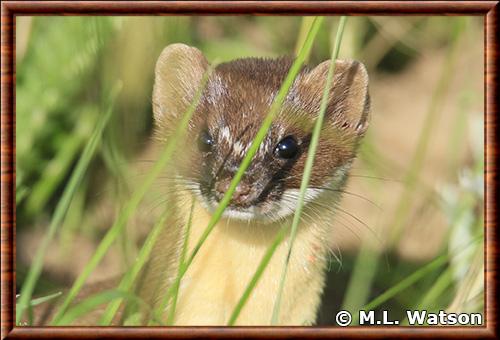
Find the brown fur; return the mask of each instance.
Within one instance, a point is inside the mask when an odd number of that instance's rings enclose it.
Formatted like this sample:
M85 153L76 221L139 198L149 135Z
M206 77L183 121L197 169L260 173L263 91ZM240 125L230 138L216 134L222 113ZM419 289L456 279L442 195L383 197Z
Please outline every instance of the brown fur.
M213 197L214 187L230 180L245 154L241 146L248 146L254 138L293 62L290 58L269 59L249 58L218 65L210 78L190 123L186 138L178 144L175 161L165 174L168 179L178 175L181 180L171 180L166 189L160 179L154 189L171 208L172 213L153 250L152 255L136 287L138 295L152 306L157 308L176 276L179 256L191 203L195 197L195 206L188 247L191 252L212 216L200 203L195 189L186 187L186 180L198 185L202 196ZM347 171L356 153L357 146L368 125L369 99L367 90L368 78L363 66L353 61L337 61L335 73L322 132L309 185L311 189L331 186L335 191L326 191L305 206L290 263L279 322L283 325L314 324L324 282L324 273L329 250L326 240L331 232L331 224L335 217L333 206L339 203L341 190L347 177ZM279 228L285 223L292 223L290 214L279 219L239 221L224 217L202 247L182 281L175 319L177 325L224 325L234 307ZM280 204L288 191L299 189L313 125L318 114L330 61L326 61L314 68L303 67L289 91L284 104L242 181L255 194L260 194L259 200L245 203L249 206L263 206L271 202ZM209 63L198 49L175 43L164 50L157 62L153 101L157 146L161 147L169 139L183 114L192 101ZM265 325L269 322L288 245L284 242L278 248L237 322L242 325ZM298 141L300 152L294 159L285 160L275 156L274 148L285 136L293 135ZM197 148L197 138L204 129L214 137L215 147L210 153L202 153ZM96 324L103 310L99 310L77 324ZM51 312L46 308L38 323L51 319ZM117 315L114 325L124 321ZM235 209L234 199L229 206ZM145 312L144 323L149 318ZM86 292L95 293L92 288Z
M156 246L141 291L153 305L157 305L175 277L182 234L192 198L201 196L208 200L215 199L214 189L232 177L266 116L293 61L287 58L273 59L247 58L219 65L211 75L190 123L188 133L180 145L172 175L180 176L181 181L171 185L177 189L170 198L176 214ZM223 218L198 254L183 280L176 317L176 324L225 324L228 314L237 301L281 223L290 223L290 215L280 219L242 222ZM318 114L329 65L327 61L314 68L304 67L295 80L277 117L242 180L241 185L251 188L253 201L246 202L248 206L260 207L281 201L286 192L299 189L314 120ZM322 132L310 182L310 188L333 185L334 189L342 189L359 142L368 125L369 99L367 89L368 79L365 69L360 63L351 61L336 61L336 68ZM324 281L325 259L329 250L324 240L330 229L332 210L319 208L315 205L331 206L338 203L339 194L326 192L305 208L290 268L284 299L280 324L313 324ZM180 44L167 46L158 60L153 98L157 128L156 137L161 144L170 137L184 111L193 99L209 63L198 49ZM279 248L240 319L238 324L268 324L286 249L283 243ZM211 215L196 198L192 231L189 235L189 247L191 251L209 221ZM285 160L275 156L274 147L287 135L292 135L297 139L300 151L296 158ZM211 150L203 152L197 149L197 138L203 130L216 142ZM236 201L232 200L228 208L239 209ZM185 181L192 183L188 189Z
M272 59L248 58L218 65L209 80L201 100L193 117L187 139L182 148L184 161L182 175L205 183L206 191L210 192L217 183L232 178L245 153L234 152L235 142L245 146L251 144L294 60L287 58ZM256 154L241 183L258 188L263 188L271 184L276 188L269 193L269 199L277 199L285 189L298 189L307 156L307 149L314 120L317 117L330 61L326 61L313 69L306 67L302 69L289 92L281 111L263 143L268 148ZM354 158L358 142L368 126L369 98L367 94L368 79L364 68L359 62L337 61L325 122L314 165L310 185L318 188L327 184L336 169L348 163ZM155 114L158 129L157 136L163 140L168 138L177 118L181 115L196 91L203 73L209 65L200 51L184 45L176 44L168 47L159 60L157 67L157 79L154 92ZM197 151L195 140L203 128L216 137L224 126L232 134L232 143L216 138L216 151L208 157ZM276 144L287 135L296 135L301 149L299 158L289 161L278 160L272 152ZM163 74L175 73L176 78L166 80ZM189 89L184 87L196 78ZM162 113L158 108L169 108ZM210 168L203 173L202 167ZM183 93L179 93L179 88L185 89ZM197 65L195 72L191 64Z

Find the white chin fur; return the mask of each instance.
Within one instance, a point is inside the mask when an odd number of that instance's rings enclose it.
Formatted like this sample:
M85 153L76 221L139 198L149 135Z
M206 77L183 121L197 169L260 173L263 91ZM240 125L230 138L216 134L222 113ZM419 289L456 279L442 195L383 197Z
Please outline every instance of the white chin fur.
M266 217L256 212L254 207L252 207L247 209L241 210L235 210L230 208L226 208L223 214L223 216L227 218L246 221L251 220L259 219L259 220L264 218Z
M285 191L281 200L277 202L268 203L261 207L257 207L255 206L243 209L234 209L230 207L226 208L223 214L223 217L231 219L244 221L255 220L267 222L271 223L276 221L281 220L293 215L298 204L299 190L295 189L289 189ZM304 203L306 204L319 196L323 190L319 189L307 189ZM217 203L213 201L208 202L203 197L201 200L209 212L213 213L217 207Z
M280 201L267 203L262 206L254 206L247 208L238 210L228 207L224 210L223 217L236 220L247 221L256 220L270 223L285 219L293 215L296 210L300 193L299 189L289 189L285 190ZM350 163L346 165L339 167L330 181L328 187L337 188L345 177L350 167ZM198 199L207 210L212 214L216 209L219 204L212 199L209 200L203 196L199 190L194 190ZM319 197L325 190L316 188L308 188L305 195L304 204L305 205Z

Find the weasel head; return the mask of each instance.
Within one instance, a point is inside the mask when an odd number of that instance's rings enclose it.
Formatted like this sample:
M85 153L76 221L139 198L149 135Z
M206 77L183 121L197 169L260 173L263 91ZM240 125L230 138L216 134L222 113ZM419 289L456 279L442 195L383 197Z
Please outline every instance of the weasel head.
M185 138L178 145L176 170L180 185L194 193L202 204L210 211L214 210L223 198L243 159L249 150L293 62L288 58L270 59L246 58L218 65L210 75L189 125ZM238 185L224 213L224 217L245 220L258 220L265 223L270 223L292 216L297 206L300 187L314 124L319 112L330 61L326 61L313 68L304 67L294 81L279 112ZM368 77L364 66L359 62L337 60L332 85L328 98L324 122L305 199L307 205L324 192L334 192L343 186L351 163L355 156L357 146L368 125L369 106ZM209 64L201 52L195 48L180 44L166 46L157 63L153 99L157 138L161 140L168 140L197 92Z

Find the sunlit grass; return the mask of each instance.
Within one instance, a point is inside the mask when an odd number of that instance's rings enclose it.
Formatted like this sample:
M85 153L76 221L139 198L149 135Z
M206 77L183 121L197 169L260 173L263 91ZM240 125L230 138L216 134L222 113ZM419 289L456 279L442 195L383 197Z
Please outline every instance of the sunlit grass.
M123 277L118 285L117 290L120 291L130 293L136 279L143 267L149 259L152 249L165 225L168 218L171 212L167 207L153 227L139 253L137 258L132 266ZM100 325L109 325L115 316L121 304L121 299L114 299L107 307L99 322ZM65 323L61 321L61 325Z
M60 325L69 325L80 318L83 317L105 303L125 300L129 302L134 302L151 312L151 317L155 319L155 316L148 304L132 293L118 290L110 290L108 291L104 291L87 297L79 303L65 311L65 312L61 317L59 321Z
M301 217L306 191L308 187L314 161L326 110L332 85L333 75L335 71L335 67L339 52L345 25L347 18L343 15L340 19L336 37L334 42L330 60L331 60L324 89L319 112L313 130L310 144L308 149L308 153L301 182L299 197L292 223L287 254L285 260L275 303L273 309L271 324L276 326L280 313L281 301L287 274L290 259L296 237L298 225Z
M176 130L171 139L167 142L158 159L145 177L144 181L140 187L135 191L112 226L106 234L98 246L94 254L82 271L70 289L54 317L52 323L54 325L60 324L60 321L70 304L75 298L87 279L102 259L110 247L123 230L128 220L135 212L140 203L156 179L167 164L175 150L177 143L185 134L190 120L201 97L202 91L212 70L211 67L203 77L202 83L193 101L182 117Z
M71 324L100 306L108 304L100 325L110 325L120 306L132 307L123 324L138 325L134 308L139 305L150 313L149 325L175 325L175 313L179 284L196 254L219 220L253 155L248 154L200 240L188 240L196 245L192 253L187 253L187 238L183 245L177 276L159 307L153 310L132 293L138 273L146 261L162 220L158 221L141 246L135 234L126 232L125 226L147 191L148 181L141 184L131 200L123 201L125 187L119 187L113 197L119 209L118 217L87 265L81 270L69 293L45 284L42 270L52 243L57 243L65 254L75 251L73 243L80 234L92 235L93 241L101 239L100 231L89 222L90 204L98 189L91 175L103 171L117 187L125 183L129 174L123 165L129 161L125 155L131 149L127 145L145 137L131 134L123 125L133 126L138 123L131 116L137 115L143 124L150 110L150 99L142 93L150 93L151 80L148 76L157 49L175 40L195 45L212 57L220 53L225 61L244 55L269 56L281 51L297 51L302 64L310 58L313 63L326 56L313 49L308 34L318 34L316 46L326 36L314 17L304 18L294 40L285 45L276 32L242 41L243 31L219 40L204 41L203 34L222 34L224 18L199 23L191 18L178 17L173 22L155 17L151 38L135 37L128 52L138 54L121 56L113 48L130 37L129 18L97 18L84 28L80 20L67 21L61 31L62 17L56 24L39 17L33 20L32 35L23 43L28 48L18 61L17 115L16 196L18 234L25 233L35 224L44 224L40 216L51 216L48 230L28 267L22 260L19 264L17 278L22 285L16 311L16 323L28 316L28 324L32 324L32 310L61 296L63 300L52 323L59 325ZM448 50L439 84L428 91L433 94L427 108L421 103L426 119L411 161L407 164L399 164L387 156L384 149L376 147L375 135L367 135L359 153L366 167L364 175L400 181L403 191L391 220L390 235L381 236L393 250L413 212L410 203L424 190L435 201L445 200L447 205L436 207L449 219L450 231L440 252L427 264L410 264L403 261L390 271L390 277L382 279L378 274L384 268L383 257L397 255L377 252L366 243L360 249L346 290L343 294L344 308L353 312L366 307L377 309L395 305L402 310L410 308L446 309L453 299L453 307L464 308L472 303L466 291L477 284L470 276L482 269L475 261L463 282L457 279L457 272L472 266L470 257L460 262L444 261L453 257L448 248L465 228L467 232L483 229L484 222L480 217L482 195L467 193L451 191L446 196L419 177L427 165L425 159L432 149L437 123L456 65L454 61L464 51L456 46L465 36L461 18L454 19L454 25L443 27L438 19L421 18L401 26L397 18L352 18L348 23L359 47L357 55L346 54L351 48L342 49L344 58L356 57L366 64L371 78L377 80L377 66L393 49L418 51L418 58L427 54L426 43L434 39ZM450 177L454 178L459 169L473 173L475 179L483 173L484 163L474 157L470 166L460 158L465 152L456 146L467 134L468 115L474 103L482 98L466 83L460 96L459 113L450 129L448 165ZM104 91L127 65L127 60L137 61L142 51L148 51L151 65L144 64L141 72L124 71L131 80L144 72L143 79L128 83L126 94L115 100L113 110L121 115L113 117L83 170L80 163L96 133L93 128L107 110L108 92ZM75 298L113 244L120 243L120 262L128 269L116 291L103 292L75 304ZM290 226L285 226L277 234L230 316L228 325L234 324L276 249L290 232ZM254 153L286 96L287 89L283 87L252 146ZM245 25L255 25L260 34L274 25L275 18L259 18L254 22L241 22ZM379 197L385 195L383 183L371 180L370 193ZM373 120L384 120L384 108L374 101ZM368 20L376 32L366 40L363 36ZM275 325L279 314L279 294L272 319ZM70 35L75 39L59 49L58 41L66 41ZM408 275L405 267L419 268ZM279 280L285 284L286 268ZM439 37L428 36L436 28ZM480 241L468 248L480 249ZM394 280L406 272L405 280ZM455 202L452 195L464 195ZM343 254L351 262L352 254ZM297 20L291 27L299 28ZM143 39L144 45L134 44ZM135 106L134 99L143 103ZM342 45L349 45L349 38ZM140 98L132 98L135 92Z
M392 216L391 234L387 236L385 241L389 247L393 247L399 239L403 229L403 225L410 218L411 206L420 173L424 165L424 160L429 148L437 121L440 114L439 109L449 88L450 82L456 62L460 38L464 23L459 21L455 23L451 42L440 77L431 98L417 144L403 181L403 190L393 217ZM381 254L365 241L359 251L343 304L343 308L357 314L357 311L363 309L363 305L369 296L376 271L378 271Z
M81 182L100 142L104 130L112 114L114 100L120 87L116 87L110 94L110 103L106 111L101 116L92 135L87 144L57 206L48 229L48 232L36 252L33 263L31 264L30 269L21 289L21 293L16 308L16 323L21 322L24 310L28 305L33 293L35 286L43 267L43 262L49 246L62 222L67 212L73 197Z
M274 119L278 114L281 107L284 102L289 89L301 69L306 57L311 49L316 35L323 21L323 17L317 17L312 26L301 50L294 61L270 109L247 152L222 199L213 214L206 229L205 229L190 255L182 267L173 285L167 292L165 299L170 299L179 284L181 279L188 269L201 247L217 224L229 203L236 188L265 137Z
M446 264L453 256L459 256L463 251L469 247L477 246L478 242L482 240L483 236L482 234L477 237L475 237L469 245L456 249L450 254L444 254L438 257L423 267L419 269L406 278L387 290L365 305L359 310L366 310L364 311L374 310L383 303L405 290L419 280L427 276ZM357 323L359 314L354 312L353 323Z
M178 264L178 271L177 275L180 276L181 267L182 269L185 264L185 259L187 254L188 248L189 236L192 224L193 213L195 205L195 200L193 196L190 212L188 217L187 226L186 228ZM176 282L173 293L172 301L167 320L167 325L172 325L174 322L176 308L178 297L180 282ZM164 310L166 306L164 305L160 305L159 311ZM164 299L164 303L169 300Z

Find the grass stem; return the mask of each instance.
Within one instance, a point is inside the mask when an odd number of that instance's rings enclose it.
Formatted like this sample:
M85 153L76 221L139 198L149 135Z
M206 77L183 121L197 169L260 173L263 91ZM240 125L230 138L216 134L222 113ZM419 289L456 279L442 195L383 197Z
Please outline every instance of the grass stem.
M169 300L175 289L193 261L197 253L220 219L224 211L229 203L236 188L257 151L268 132L274 119L278 114L289 90L301 69L305 59L311 49L316 35L324 18L316 17L304 45L291 67L270 109L246 154L242 161L225 194L212 216L206 228L200 237L182 269L176 279L174 283L167 292L166 299Z
M451 44L448 49L444 64L443 69L431 98L420 134L403 182L404 189L398 200L398 204L389 229L391 231L387 241L389 246L394 246L399 239L402 230L407 217L411 210L414 195L417 190L419 182L419 178L427 151L438 119L440 115L439 106L444 101L444 97L449 87L454 68L456 64L457 49L460 39L462 28L462 23L458 22L454 28L452 38ZM352 276L348 286L348 291L354 291L363 292L363 295L368 296L365 292L369 292L375 275L374 269L380 259L380 252L367 250L367 252L360 252L353 273L357 273L365 268L373 272L369 275ZM361 308L363 302L360 295L355 295L356 301L350 299L355 294L347 295L343 305L348 307L350 311L356 314L358 308Z
M128 272L124 276L120 282L117 289L124 292L129 292L134 282L142 268L149 258L154 245L165 225L167 219L171 211L167 208L153 227L142 247L135 262ZM122 301L119 297L118 299L114 300L109 304L100 320L99 324L103 326L111 323L119 308Z
M207 70L202 80L201 85L197 92L193 101L184 114L172 138L166 143L165 147L140 187L135 191L130 199L126 204L123 210L115 221L98 246L94 254L82 271L74 283L51 323L57 325L70 304L75 298L87 279L100 262L110 247L125 227L126 223L136 210L142 200L147 192L168 162L175 150L177 143L184 135L190 120L201 97L202 92L207 82L209 75L213 69L212 67Z
M195 203L195 200L193 196L190 211L184 237L181 253L179 260L178 269L178 276L185 264L185 259L187 254L189 237L190 231L192 225L192 221ZM172 304L169 310L169 313L167 319L167 325L172 325L174 321L177 302L179 290L180 282L176 280L176 284L175 286L172 300ZM165 310L162 307L161 310Z
M82 180L100 142L104 130L113 112L112 104L121 86L114 88L110 96L111 100L107 110L100 118L92 135L85 147L60 200L57 205L46 235L36 253L30 269L21 289L20 299L16 306L16 324L20 323L24 311L28 305L43 267L43 262L49 246L61 224L67 212L73 198Z
M339 25L334 45L332 50L330 63L322 99L319 113L315 123L309 147L300 188L300 192L298 201L292 223L290 238L288 245L288 249L284 264L276 299L273 310L271 324L276 325L278 321L282 298L287 272L300 218L302 212L306 191L308 187L314 161L325 114L331 89L336 62L338 55L347 17L343 16L339 20Z
M268 249L264 255L258 267L247 286L245 290L234 309L231 315L227 324L229 327L234 325L244 306L248 300L252 292L255 287L277 248L281 243L286 235L290 227L285 226L280 229L273 242Z

